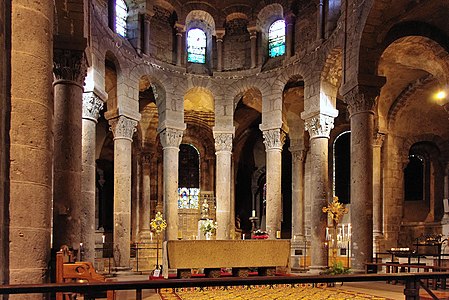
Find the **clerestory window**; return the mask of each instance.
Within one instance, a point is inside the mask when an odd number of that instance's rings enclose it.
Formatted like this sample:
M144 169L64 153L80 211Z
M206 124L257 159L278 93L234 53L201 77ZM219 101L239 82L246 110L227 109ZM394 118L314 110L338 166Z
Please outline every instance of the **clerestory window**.
M269 28L268 40L269 50L269 57L274 57L281 56L285 54L285 21L283 20L279 20L274 22L273 22Z
M195 28L188 31L187 38L187 52L188 56L187 58L188 62L204 64L206 61L206 35L204 31L198 28Z
M126 37L127 33L126 23L128 14L128 8L124 0L116 0L115 5L115 29L116 33L117 33L123 37Z

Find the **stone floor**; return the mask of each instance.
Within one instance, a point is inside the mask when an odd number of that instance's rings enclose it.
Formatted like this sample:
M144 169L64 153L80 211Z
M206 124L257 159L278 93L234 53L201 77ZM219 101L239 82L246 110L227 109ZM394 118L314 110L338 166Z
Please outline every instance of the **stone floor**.
M334 290L336 294L340 292L347 292L349 296L346 298L340 296L338 299L357 299L350 294L357 294L372 296L369 298L359 298L362 299L388 299L395 300L404 299L404 293L403 295L404 286L400 285L393 285L382 282L368 282L366 283L363 282L359 283L346 283L341 286L339 285L333 288L326 288L326 294ZM135 299L135 291L119 291L117 295L117 300L130 300ZM143 300L159 300L162 298L153 290L143 290ZM116 279L120 281L137 280L147 280L149 275L133 275L131 276L125 276ZM165 299L183 299L167 293ZM319 294L315 294L314 299L319 300ZM185 295L186 299L191 299L192 295ZM204 299L208 299L207 293L206 295L201 295ZM223 298L224 299L232 299L231 295ZM200 299L200 296L194 296L194 299ZM259 297L257 299L271 299L269 298Z

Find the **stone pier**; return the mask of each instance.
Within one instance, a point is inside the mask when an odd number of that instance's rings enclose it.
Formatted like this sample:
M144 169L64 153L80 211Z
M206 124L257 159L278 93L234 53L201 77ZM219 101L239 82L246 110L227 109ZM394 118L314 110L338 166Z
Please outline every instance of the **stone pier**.
M266 230L270 239L280 238L281 237L276 235L281 231L281 208L282 204L281 185L281 179L282 171L281 173L282 157L282 147L285 141L285 133L280 129L263 130L264 143L266 150L266 186L267 184L266 193Z
M230 239L230 232L231 230L230 225L233 220L231 222L231 168L232 146L233 133L214 132L215 141L216 157L216 206L217 204L216 213L216 219L218 226L216 236L217 239Z
M133 134L136 130L137 121L122 115L109 120L114 137L114 216L113 239L113 251L115 267L119 270L128 268L130 266L131 214L131 168L132 140Z

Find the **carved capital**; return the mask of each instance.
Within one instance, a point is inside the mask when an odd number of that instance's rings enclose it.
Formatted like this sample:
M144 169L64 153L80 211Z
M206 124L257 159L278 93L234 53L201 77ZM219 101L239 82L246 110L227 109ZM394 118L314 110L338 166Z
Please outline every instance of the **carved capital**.
M183 131L179 129L169 128L165 128L162 132L161 130L160 137L161 143L164 149L167 148L179 148L179 146L182 140L183 135Z
M384 133L376 132L373 137L373 147L382 147L383 141L384 143L385 135Z
M330 134L330 131L333 129L334 125L334 117L323 114L319 114L317 115L312 117L306 120L305 121L305 130L309 131L310 139L317 138L329 138Z
M380 88L378 87L358 85L352 89L344 95L344 102L348 104L348 110L351 116L354 114L362 112L373 112L375 107L377 98L380 93Z
M109 120L109 124L111 125L110 129L113 133L114 137L114 141L116 139L128 139L132 141L132 137L134 132L136 131L137 121L132 119L130 119L124 116L119 116L119 117L112 119Z
M104 103L94 92L89 92L87 93L83 93L83 107L82 118L85 119L89 119L95 122L97 122L99 115L99 113L103 107Z
M220 152L225 151L231 152L232 150L233 133L217 133L215 135L214 133L215 142L215 146L216 152Z
M76 83L81 86L83 85L84 79L87 73L87 64L86 59L84 55L84 51L76 50L54 49L53 70L55 80L65 80L72 81Z
M306 151L302 149L303 150L294 149L296 150L289 149L291 153L293 162L294 161L298 161L303 162L305 159L306 155Z
M268 150L272 150L277 149L282 150L283 144L285 143L285 139L286 137L285 132L280 129L271 129L269 130L265 130L263 131L264 143L267 151Z

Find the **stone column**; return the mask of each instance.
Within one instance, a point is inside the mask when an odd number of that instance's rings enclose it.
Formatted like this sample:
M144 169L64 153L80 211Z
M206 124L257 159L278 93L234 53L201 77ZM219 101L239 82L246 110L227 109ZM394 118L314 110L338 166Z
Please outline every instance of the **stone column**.
M64 244L79 250L81 241L81 198L82 131L83 85L83 81L86 73L84 51L65 50L55 49L53 70L55 79L53 83L54 91L54 138L54 174L53 243L54 248L58 250Z
M382 170L381 151L384 138L384 134L380 133L376 133L374 137L373 144L373 224L374 244L373 253L380 252L380 241L383 237L383 208L382 185Z
M373 141L374 115L375 100L379 93L379 88L363 86L357 86L344 95L345 101L348 105L348 109L350 113L351 133L351 222L354 229L352 235L352 269L356 272L363 272L365 268L365 263L372 261L373 238L373 150L372 145Z
M114 260L117 270L128 269L130 265L131 217L131 172L132 138L133 134L136 130L137 121L121 115L117 117L109 120L110 128L114 136L114 217L113 240L113 248Z
M322 208L328 204L329 191L328 162L328 142L330 132L334 125L334 117L320 113L305 120L305 129L309 132L310 138L310 159L311 181L310 179L311 213L310 218L311 222L310 227L311 241L310 248L311 260L310 273L317 273L327 266L328 253L325 244L325 229L327 225L327 214L323 213Z
M320 0L318 1L317 12L318 12L317 19L317 40L322 40L324 37L325 24L324 23L324 13L325 15L324 8L324 0Z
M257 65L257 28L254 26L250 27L249 26L248 30L250 34L251 56L251 68L255 68Z
M304 163L305 159L306 151L303 149L294 148L290 147L290 151L292 155L292 237L294 240L298 239L303 241L305 234L305 213L304 190Z
M150 200L151 194L151 183L150 179L151 169L151 162L153 154L143 154L142 157L142 165L141 169L142 181L142 191L139 206L139 236L140 240L148 239L150 236L150 232L151 204Z
M96 126L98 117L103 105L103 101L93 92L88 92L83 94L82 127L82 168L81 205L81 213L80 217L81 231L80 239L84 247L84 260L94 262L95 254L95 217L96 183L96 166L95 162L96 156Z
M231 202L231 165L232 147L233 133L216 131L214 133L216 154L216 218L218 226L216 235L217 239L230 239L230 226L232 222L230 218Z
M223 29L217 29L216 32L217 53L217 71L221 72L223 68L223 38L225 34L225 30Z
M266 192L266 229L270 239L275 239L277 231L281 231L281 208L282 204L281 185L281 177L282 173L281 169L282 161L282 147L285 141L285 133L280 129L263 130L264 143L266 148L266 183L267 187Z
M183 130L172 128L165 128L160 133L160 138L163 149L163 190L164 212L164 217L167 223L165 239L168 240L176 240L178 236L178 167L179 163L178 159L179 155L179 146L182 140Z
M177 43L176 62L177 67L182 65L182 58L183 50L182 46L183 44L183 39L184 25L177 23L175 24Z
M295 21L295 16L293 13L289 13L286 18L286 47L285 60L289 60L292 55L293 51L293 32Z
M143 53L150 55L150 42L151 38L150 33L151 23L151 19L154 14L154 12L149 13L148 11L143 17L144 19L144 29L143 48Z
M0 92L7 99L10 91L11 106L3 109L10 109L9 115L10 129L6 147L9 148L7 179L9 183L8 204L5 208L10 220L1 219L5 226L6 240L0 248L5 247L7 261L2 260L0 269L6 271L0 277L11 284L40 284L46 282L50 257L51 223L51 210L53 195L53 113L54 109L53 102L52 83L53 49L52 45L54 5L52 1L34 2L23 0L1 2L0 6L6 5L5 13L11 21L11 43L10 70L11 80L9 89ZM42 299L42 295L34 294L32 295L11 295L8 299ZM6 60L10 57L6 53ZM0 36L7 33L1 32Z

